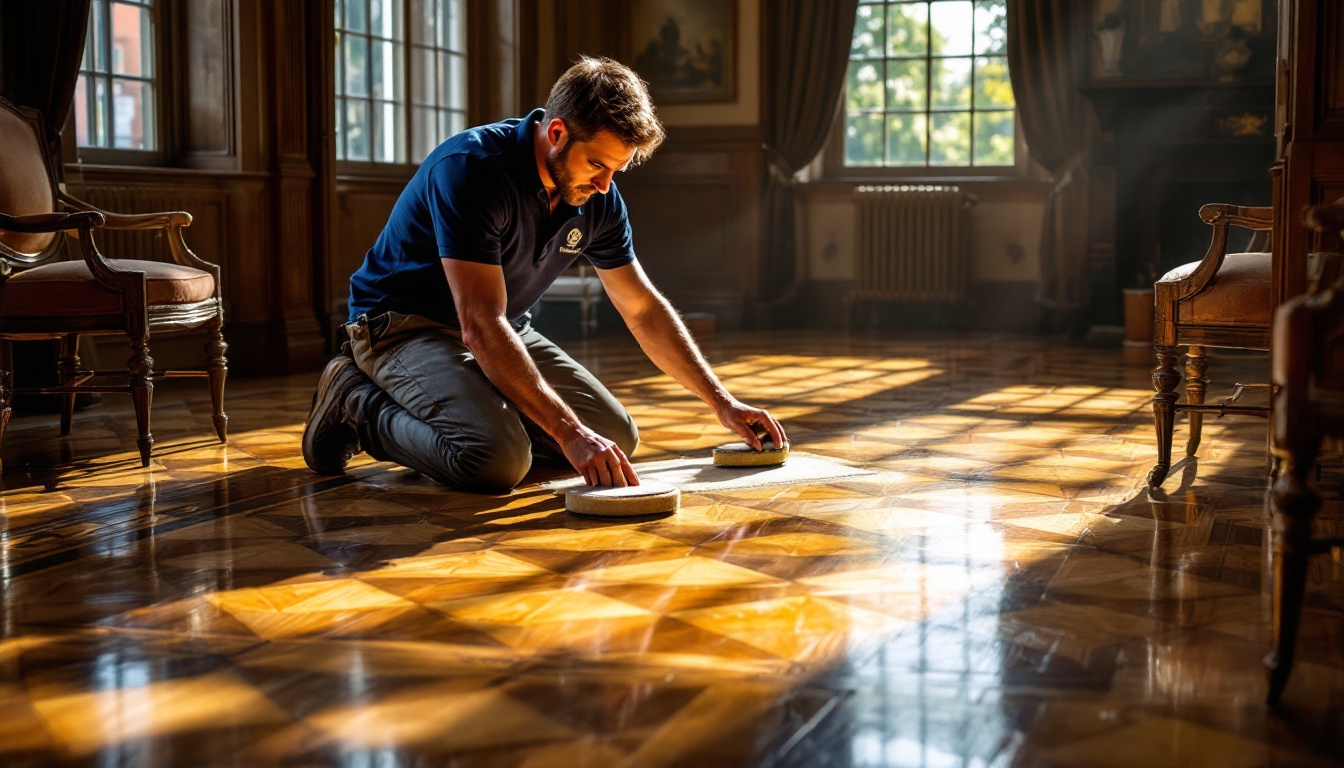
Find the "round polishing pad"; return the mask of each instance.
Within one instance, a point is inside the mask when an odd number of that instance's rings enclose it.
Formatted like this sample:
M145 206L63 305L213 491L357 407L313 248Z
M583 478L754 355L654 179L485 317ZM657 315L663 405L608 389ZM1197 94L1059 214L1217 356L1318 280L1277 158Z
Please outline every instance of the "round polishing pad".
M654 481L645 481L637 486L618 487L585 485L573 487L566 490L565 497L567 511L584 515L607 517L622 517L674 512L679 509L680 491L670 484Z
M785 463L789 454L789 448L787 444L782 448L776 448L771 441L764 441L762 450L758 452L745 443L732 443L716 447L713 452L713 462L715 466L734 467L749 467L778 466Z

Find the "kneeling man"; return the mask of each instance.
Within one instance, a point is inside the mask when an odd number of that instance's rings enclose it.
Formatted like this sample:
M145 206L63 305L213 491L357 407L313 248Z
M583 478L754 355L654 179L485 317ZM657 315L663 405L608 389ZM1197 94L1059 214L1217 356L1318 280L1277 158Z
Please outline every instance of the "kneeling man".
M553 87L545 107L526 116L468 130L445 141L426 158L398 200L380 236L351 280L349 351L330 362L321 376L302 444L306 465L320 474L339 474L356 451L403 465L458 489L499 492L516 486L536 458L573 465L589 484L624 486L639 483L627 457L639 442L633 419L595 376L530 327L528 311L557 277L582 256L595 267L608 296L651 361L710 406L722 424L759 449L756 426L782 447L787 440L783 427L764 410L741 403L716 378L668 301L653 287L636 260L625 205L613 181L614 174L648 158L665 137L644 83L629 69L610 60L585 58L566 72Z

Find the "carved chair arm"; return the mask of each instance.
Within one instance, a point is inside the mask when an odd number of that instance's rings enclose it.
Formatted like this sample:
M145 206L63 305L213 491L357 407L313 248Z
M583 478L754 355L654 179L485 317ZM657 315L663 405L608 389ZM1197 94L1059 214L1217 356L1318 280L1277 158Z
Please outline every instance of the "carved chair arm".
M1255 230L1270 230L1273 226L1273 209L1268 207L1254 207L1225 204L1208 204L1201 207L1199 214L1201 219L1213 227L1211 242L1207 252L1193 272L1173 284L1164 284L1159 281L1158 286L1166 286L1165 298L1176 301L1188 299L1206 288L1221 267L1227 252L1230 225Z
M162 229L166 231L168 245L174 261L178 264L210 272L215 277L215 299L222 298L222 278L220 269L217 265L199 258L187 245L182 229L191 225L192 217L190 213L179 211L138 214L117 214L106 211L62 192L57 197L66 206L82 211L96 212L102 214L106 220L105 228L115 230L137 230Z
M0 230L4 230L29 234L61 232L60 231L96 228L104 225L105 217L99 212L87 212L73 213L54 212L15 217L0 214Z
M1269 207L1254 207L1215 203L1202 206L1199 213L1202 220L1211 225L1216 225L1221 222L1230 225L1253 230L1271 230L1273 225L1273 209Z
M78 232L78 237L92 239L91 231L103 225L104 217L98 212L82 212L73 214L62 212L53 212L20 216L11 216L0 214L0 230L28 234L67 232ZM16 262L32 266L49 258L49 253L33 256L18 253L1 248L6 254L0 257L0 281L7 280L12 273Z
M181 211L146 213L142 214L118 214L102 209L64 193L59 193L58 199L68 207L78 211L91 211L101 213L106 219L105 229L117 230L168 229L172 227L181 227L190 226L193 217L188 213Z

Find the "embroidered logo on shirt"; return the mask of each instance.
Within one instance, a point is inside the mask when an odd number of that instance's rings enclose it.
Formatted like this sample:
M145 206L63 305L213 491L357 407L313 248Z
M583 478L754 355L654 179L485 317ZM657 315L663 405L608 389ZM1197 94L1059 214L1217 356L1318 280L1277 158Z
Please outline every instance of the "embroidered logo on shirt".
M567 247L562 247L559 249L562 253L571 254L578 254L582 251L576 247L583 237L583 232L577 228L573 228L567 235L566 239Z

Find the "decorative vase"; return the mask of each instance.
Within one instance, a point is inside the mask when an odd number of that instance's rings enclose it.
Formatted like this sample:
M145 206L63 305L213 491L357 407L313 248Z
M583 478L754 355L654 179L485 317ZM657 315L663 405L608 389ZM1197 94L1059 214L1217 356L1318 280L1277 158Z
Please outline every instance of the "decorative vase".
M1214 52L1213 63L1219 74L1217 80L1221 82L1231 82L1236 80L1239 72L1246 67L1252 55L1251 49L1245 40L1240 37L1229 37L1217 46Z
M1101 77L1111 78L1124 76L1120 66L1124 36L1124 28L1105 28L1097 31L1096 36L1099 44L1102 66Z

